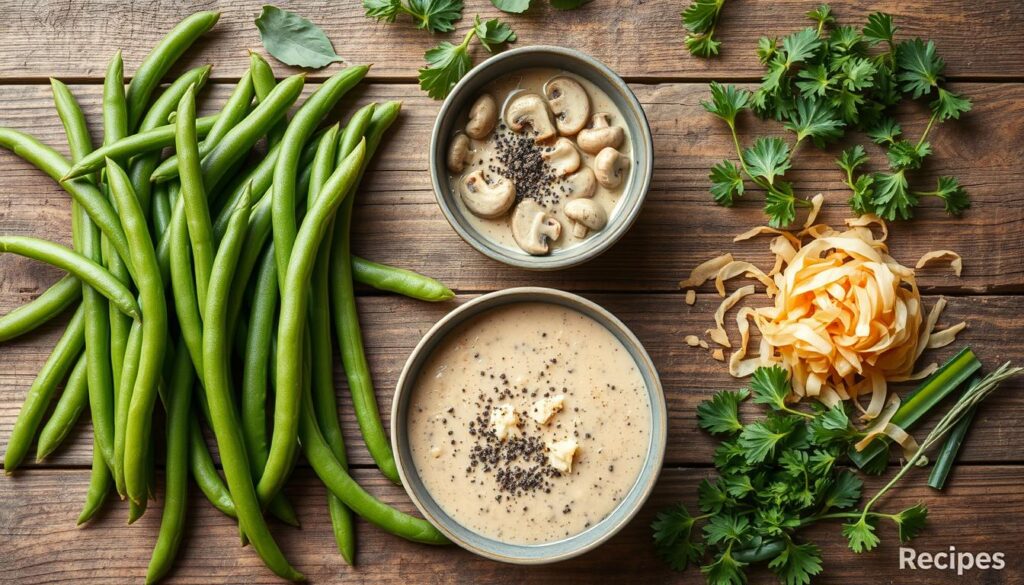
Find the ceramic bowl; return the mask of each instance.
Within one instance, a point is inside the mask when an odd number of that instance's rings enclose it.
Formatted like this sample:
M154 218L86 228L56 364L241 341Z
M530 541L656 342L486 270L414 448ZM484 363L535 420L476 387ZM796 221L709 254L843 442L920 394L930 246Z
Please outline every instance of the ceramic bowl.
M649 124L640 103L624 81L609 68L593 58L576 50L552 46L529 46L506 51L492 57L473 69L456 85L442 104L433 129L429 153L431 178L437 202L449 223L462 238L479 252L497 261L520 268L535 270L557 270L579 265L593 259L609 249L626 233L638 216L650 185L653 168L653 144ZM521 250L513 250L494 242L474 228L464 215L456 200L459 196L449 185L446 164L446 151L456 128L464 122L469 107L487 84L512 72L530 68L552 68L567 71L590 81L607 94L621 113L630 137L630 176L605 228L577 245L542 256L533 256Z
M619 320L607 310L580 296L548 288L524 287L503 290L481 296L460 306L443 318L430 329L415 348L405 365L398 382L394 398L391 419L391 436L400 477L408 494L421 513L454 543L483 557L516 564L542 564L564 560L591 550L608 540L633 518L649 496L661 471L666 443L667 415L662 387L656 370L649 356L635 335ZM629 352L642 376L649 394L651 429L644 465L635 482L616 508L606 517L579 534L554 542L528 545L507 543L483 536L461 525L443 510L427 490L419 476L413 459L406 426L410 398L420 371L431 355L448 334L476 316L496 307L523 302L554 303L582 313L608 329Z

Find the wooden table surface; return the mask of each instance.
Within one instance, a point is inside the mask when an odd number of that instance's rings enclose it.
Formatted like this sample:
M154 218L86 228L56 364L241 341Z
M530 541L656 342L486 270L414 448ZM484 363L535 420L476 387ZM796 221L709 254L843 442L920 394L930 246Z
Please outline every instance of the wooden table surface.
M719 28L724 54L704 61L686 54L678 15L684 0L597 0L579 11L556 13L545 5L509 19L523 44L562 44L580 49L607 63L629 81L647 111L657 151L652 189L638 223L611 252L582 268L540 275L502 266L477 254L452 231L435 204L427 169L426 145L438 106L414 85L424 48L438 41L403 20L390 26L367 21L356 1L314 0L287 5L320 25L350 63L374 63L368 79L337 114L371 100L402 99L404 111L359 197L354 244L358 254L438 276L459 294L451 304L431 305L364 291L359 300L368 353L385 419L398 373L417 340L439 317L476 294L521 285L543 285L581 293L615 312L645 344L660 371L671 416L666 464L654 496L635 521L601 550L552 567L522 568L486 561L453 547L438 549L406 543L360 522L357 568L343 565L332 541L322 485L303 463L287 489L303 524L302 530L273 525L288 558L315 583L491 583L702 582L697 571L674 575L654 556L648 527L658 508L680 500L693 505L698 481L709 475L713 442L695 426L695 406L715 390L739 387L722 364L682 343L683 336L706 329L719 300L710 287L702 288L695 306L686 305L677 284L697 263L726 251L770 267L765 240L733 244L731 236L763 222L757 194L730 210L714 206L707 191L709 165L731 154L724 125L699 108L711 78L755 84L761 71L753 52L759 35L780 36L806 26L802 15L817 3L803 0L729 0ZM1024 169L1024 14L1015 0L858 0L835 5L840 22L860 25L874 9L894 13L901 36L935 39L953 89L973 99L974 111L931 134L935 154L914 181L932 185L937 175L956 175L971 193L973 207L961 220L947 217L937 202L925 202L914 221L892 225L893 256L909 265L928 250L947 247L963 254L965 269L959 280L939 266L920 272L927 305L943 294L950 303L942 323L969 322L962 336L988 365L1004 360L1024 361ZM49 76L69 82L98 137L102 73L112 52L123 48L126 72L132 73L150 46L179 19L196 9L222 11L220 23L177 68L210 62L216 64L202 106L209 110L219 105L248 65L246 49L261 46L253 21L261 2L245 0L90 2L13 0L0 16L0 125L24 129L66 153L63 132L51 104ZM949 488L939 495L924 487L925 472L916 473L883 504L894 509L923 499L931 509L928 527L912 545L920 551L1004 552L1008 566L1001 572L970 571L961 577L945 572L900 570L894 529L882 527L883 546L859 557L849 551L837 525L816 527L809 536L824 547L826 569L818 583L952 583L1017 584L1024 582L1024 468L1023 381L1017 380L983 406ZM0 479L0 581L15 583L141 583L159 522L158 505L129 528L124 504L111 501L97 520L81 528L74 527L90 474L91 436L86 420L53 458ZM236 526L209 506L193 488L186 540L169 583L277 583L251 550L239 548ZM0 152L0 232L70 241L69 199L51 180L4 150ZM0 350L0 451L4 449L26 390L63 327L55 323ZM808 148L797 157L794 178L801 194L825 193L824 220L838 223L849 214L845 190L830 153ZM37 295L60 276L56 271L25 260L4 256L0 261L0 311L5 312ZM407 511L413 508L401 488L389 485L373 467L359 438L344 382L338 382L342 416L356 477L373 493ZM925 106L915 103L900 114L905 130L916 136L927 121ZM497 15L487 0L468 0L465 14ZM779 132L779 127L750 122L744 130ZM310 74L311 86L337 69L338 65ZM952 347L928 353L934 361L951 355ZM775 583L770 575L757 573L751 583Z

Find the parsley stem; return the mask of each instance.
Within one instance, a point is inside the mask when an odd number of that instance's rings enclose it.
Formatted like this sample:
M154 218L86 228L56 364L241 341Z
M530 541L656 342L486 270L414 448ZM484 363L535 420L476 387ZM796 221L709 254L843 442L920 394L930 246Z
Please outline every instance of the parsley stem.
M918 149L924 143L937 118L937 113L933 113L923 133L916 146Z

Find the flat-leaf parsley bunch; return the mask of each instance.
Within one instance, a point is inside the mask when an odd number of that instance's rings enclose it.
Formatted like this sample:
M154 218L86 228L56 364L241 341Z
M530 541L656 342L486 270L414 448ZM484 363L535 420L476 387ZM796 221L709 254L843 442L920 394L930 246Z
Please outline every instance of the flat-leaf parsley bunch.
M799 530L816 522L831 519L847 520L842 529L852 550L859 553L874 548L880 541L874 530L880 520L895 522L902 543L914 538L924 525L928 509L921 503L894 514L856 509L864 487L859 475L836 465L852 444L863 436L851 424L843 403L827 409L816 403L810 412L798 409L786 401L792 390L785 369L775 366L759 368L753 375L749 389L720 392L697 408L699 426L722 439L713 456L718 478L701 482L698 497L700 515L694 515L681 504L661 512L652 525L657 552L673 569L682 571L690 564L699 565L709 585L740 585L746 582L745 567L763 562L787 585L807 585L822 569L821 548L798 537ZM751 396L755 403L769 406L766 416L745 424L739 416L739 405Z
M958 215L970 205L965 191L954 177L941 177L934 191L912 191L905 173L918 169L932 150L926 138L937 122L955 119L971 108L970 101L942 87L944 62L936 53L934 42L915 39L895 42L897 29L890 14L872 13L863 29L838 25L827 4L806 14L816 24L781 39L760 38L757 54L766 71L760 86L754 91L711 83L711 101L702 102L704 108L727 123L731 131L739 164L727 159L713 167L710 176L714 201L729 207L743 194L746 180L766 191L765 213L774 227L786 226L795 220L797 207L811 207L810 201L795 196L792 183L783 179L798 146L807 138L820 148L844 136L847 128L861 129L876 143L887 148L890 173L857 174L869 157L861 145L844 151L838 162L854 195L848 201L856 213L874 213L888 220L910 219L921 197L941 197L949 214ZM736 132L737 115L748 108L761 117L776 119L797 136L792 146L782 137L758 137L750 147L742 148ZM907 140L889 112L905 98L915 99L929 97L932 115L924 132L917 140Z

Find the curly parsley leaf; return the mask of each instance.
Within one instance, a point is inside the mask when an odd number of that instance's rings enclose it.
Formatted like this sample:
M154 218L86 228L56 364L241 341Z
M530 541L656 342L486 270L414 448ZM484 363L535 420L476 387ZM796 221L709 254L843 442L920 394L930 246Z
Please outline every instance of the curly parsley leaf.
M897 45L896 58L898 69L897 78L904 92L911 93L914 99L930 93L940 82L945 64L943 59L936 54L934 41L923 42L919 37L911 40L904 41Z
M809 585L812 577L822 572L822 563L821 550L815 545L810 543L796 544L789 540L786 549L768 564L769 568L779 576L785 585Z
M488 52L493 52L496 45L513 42L517 39L516 35L508 24L501 22L497 19L492 19L485 21L481 21L480 17L476 16L474 22L474 29L477 37Z
M864 148L860 145L856 145L844 150L836 161L837 165L847 173L848 177L853 175L858 168L867 162L868 157Z
M811 138L815 145L823 147L826 142L834 140L842 136L842 130L844 123L835 117L835 112L826 104L824 100L808 99L801 98L796 101L796 112L789 122L784 124L785 128L795 133L799 142L806 138Z
M779 365L768 367L759 367L754 371L750 384L750 388L754 403L765 404L778 411L786 410L786 400L791 392L788 372Z
M737 391L719 391L710 400L702 401L697 409L698 425L703 429L716 434L730 434L741 430L743 426L739 419L739 404L750 395L745 389Z
M707 58L718 54L721 43L713 37L720 12L726 0L695 0L680 14L683 25L689 31L683 42L692 55Z
M783 227L792 223L796 217L796 200L791 183L784 181L778 181L766 194L764 210L769 219L769 225L772 227Z
M756 422L744 426L739 437L739 444L745 451L745 457L749 463L755 464L763 462L773 454L777 446L789 436L793 429L793 424L781 424L777 422L785 419L769 419Z
M345 60L335 52L329 39L321 29L305 18L294 13L269 5L265 5L255 23L259 31L263 45L274 58L288 65L316 69L324 67L332 63Z
M809 424L809 430L815 443L822 446L829 445L838 441L848 440L856 436L856 432L851 425L844 406L840 403L825 410L816 416Z
M842 471L836 478L827 491L823 505L823 509L839 509L839 510L852 508L860 499L863 487L863 482L855 473L848 471Z
M652 526L656 550L659 556L668 563L673 570L682 571L686 569L688 565L698 563L704 554L704 546L699 542L694 542L692 536L695 520L689 513L685 506L679 504L658 514Z
M724 485L721 480L714 483L705 478L698 487L698 504L701 511L710 514L717 514L726 506L734 502L727 493Z
M929 104L936 118L940 123L950 119L959 119L961 113L969 111L972 106L970 100L961 97L940 87L938 90L938 98Z
M496 19L483 21L477 15L474 20L474 27L466 35L463 41L458 45L445 41L425 52L427 66L418 70L420 87L433 99L443 99L472 66L472 60L469 54L469 47L473 38L477 37L488 52L493 52L495 45L516 41L516 35L508 25Z
M891 117L886 116L879 119L874 126L868 129L866 133L871 140L877 144L883 145L895 143L902 133L900 125Z
M785 55L785 68L788 69L794 64L806 61L813 57L822 44L817 32L814 28L808 28L794 33L788 36L783 39L783 51Z
M708 544L724 544L737 543L743 540L749 533L750 525L747 516L724 513L712 516L707 525L704 526L704 532Z
M876 214L889 221L893 221L897 219L909 219L913 217L913 208L918 204L918 198L908 190L908 182L903 169L891 174L877 173L873 176L875 188L872 199L872 206Z
M861 214L873 213L874 179L872 175L859 175L854 182L850 184L852 195L847 201L854 213Z
M923 194L937 196L943 200L946 212L951 215L958 216L971 206L967 191L960 185L958 180L954 177L948 176L939 177L936 191Z
M745 585L746 581L746 577L742 570L746 563L739 562L733 558L730 552L727 550L717 556L714 562L708 565L701 566L701 571L705 576L706 580L709 585Z
M720 205L728 207L733 205L735 197L742 196L744 189L744 183L741 174L741 169L729 160L725 160L713 166L709 177L712 182L710 190L715 201Z
M910 169L919 169L923 162L924 158L931 154L932 150L928 142L913 143L905 140L901 140L892 144L887 153L888 160L891 168L895 170Z
M403 7L401 0L362 0L362 5L365 11L365 15L369 18L390 23L395 21L396 17Z
M774 184L775 177L781 177L791 166L789 146L781 137L761 137L755 140L754 144L743 151L743 158L750 174L755 177L764 178L769 185Z
M816 96L823 97L841 80L832 76L824 64L817 64L808 67L798 72L797 76L798 80L795 84L804 96Z
M872 550L881 542L875 532L875 527L873 523L869 518L862 516L856 523L844 523L842 526L842 534L847 537L849 546L855 553L859 553Z
M898 528L899 538L902 543L906 543L916 537L924 527L927 517L928 511L926 506L922 502L915 505L900 512L892 517L893 521L897 524Z
M701 105L704 109L725 121L730 127L734 126L737 114L748 106L751 96L750 91L731 85L723 85L712 81L710 85L711 95L711 101L701 100Z
M826 4L822 4L817 8L806 13L805 16L818 24L820 28L828 24L835 24L835 17L831 14L831 10L830 6Z
M891 44L898 29L894 24L892 16L888 14L880 12L876 12L868 16L868 21L862 32L864 37L869 44L873 45L884 42Z
M432 33L441 33L453 31L455 27L455 23L461 19L463 8L463 0L408 0L404 3L400 0L361 0L366 16L379 21L394 22L399 13L407 14L412 18L418 28L426 30Z

